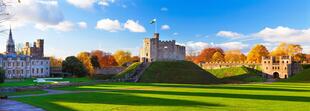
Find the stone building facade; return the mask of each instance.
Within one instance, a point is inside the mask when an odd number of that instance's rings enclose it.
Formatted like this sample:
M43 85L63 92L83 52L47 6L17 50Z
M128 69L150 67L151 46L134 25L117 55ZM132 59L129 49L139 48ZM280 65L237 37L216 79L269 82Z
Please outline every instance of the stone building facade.
M37 41L33 43L33 46L30 46L29 42L26 42L25 45L22 50L23 54L26 55L36 57L43 57L44 55L44 40L42 39L37 39Z
M185 60L185 58L186 50L184 46L176 45L176 41L175 40L169 41L163 41L159 40L159 33L155 33L153 38L145 38L143 42L143 46L140 50L140 61L143 62L163 61L170 61L181 60Z
M281 56L277 57L271 56L265 56L267 57L262 57L262 61L261 66L264 78L272 78L277 79L281 78L284 79L288 78L302 70L302 69L299 63L294 62L292 57L290 56Z
M27 55L21 54L16 54L15 48L15 44L13 38L11 28L10 31L9 38L6 46L6 50L5 54L0 54L0 67L2 67L5 71L5 77L8 78L22 78L41 77L49 77L50 73L50 61L48 57L44 57L43 52L42 52L44 47L43 46L43 40L38 43L41 45L39 45L41 49L40 50L38 54L31 54Z

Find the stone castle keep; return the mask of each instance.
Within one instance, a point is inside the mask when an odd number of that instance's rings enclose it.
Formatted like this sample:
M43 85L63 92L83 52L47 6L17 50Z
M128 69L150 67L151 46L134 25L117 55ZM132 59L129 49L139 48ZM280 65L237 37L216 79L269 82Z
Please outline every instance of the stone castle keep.
M154 33L154 37L152 38L145 38L143 42L143 46L140 50L140 61L143 62L163 61L167 61L184 60L185 58L186 50L184 46L176 45L176 41L175 40L169 41L163 41L159 40L159 33Z
M44 40L42 39L37 39L37 41L33 43L33 44L32 48L29 43L30 42L26 42L24 48L21 50L23 50L23 54L25 55L37 57L43 57L44 55Z
M264 72L263 76L266 78L275 78L273 79L281 78L285 78L285 79L293 75L294 74L298 73L301 69L300 64L294 62L292 57L290 56L281 56L277 57L271 56L265 56L267 57L262 57L262 61L261 66L263 74Z

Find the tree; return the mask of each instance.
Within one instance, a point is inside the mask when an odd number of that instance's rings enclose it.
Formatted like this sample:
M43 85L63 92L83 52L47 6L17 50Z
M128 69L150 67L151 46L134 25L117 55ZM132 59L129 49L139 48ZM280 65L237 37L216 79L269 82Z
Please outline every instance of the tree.
M224 57L226 62L240 62L245 61L246 57L240 50L229 50L225 52L225 57Z
M280 43L279 46L275 47L277 48L271 52L271 55L274 56L292 56L294 59L294 61L300 61L305 60L305 56L306 55L302 54L302 50L303 50L301 46L297 44L290 44L284 43Z
M92 66L96 69L100 68L100 65L99 60L97 56L91 56L91 60Z
M5 71L1 66L0 68L0 83L4 83L5 81Z
M79 77L83 77L86 76L87 72L86 69L81 61L74 56L70 56L66 58L62 63L62 69L65 73L66 72L73 74L73 76Z
M213 56L212 57L212 61L215 62L223 62L224 60L224 55L220 52L215 52Z
M122 65L126 63L131 61L131 53L128 51L127 51L120 50L116 51L113 55L116 61L119 65Z
M61 67L62 65L62 61L64 61L60 58L57 58L53 56L51 56L50 59L50 67Z
M138 56L134 56L132 57L131 58L131 62L139 62L140 61L140 57Z
M202 50L198 56L194 61L195 63L206 62L210 62L212 61L212 57L214 54L214 53L218 52L222 54L223 55L224 55L224 51L220 48L216 47L209 47L211 48L206 48Z
M116 66L118 65L114 57L109 53L104 52L100 50L95 50L91 52L91 56L96 56L98 59L98 61L100 65L100 67L105 67Z
M86 52L80 52L77 56L77 57L83 64L86 69L88 74L92 77L92 76L95 72L95 71L91 62L91 58L90 53Z
M269 54L268 50L267 49L264 45L256 44L258 45L256 45L252 48L248 54L247 59L247 61L252 62L260 63L262 59L263 56L268 56Z

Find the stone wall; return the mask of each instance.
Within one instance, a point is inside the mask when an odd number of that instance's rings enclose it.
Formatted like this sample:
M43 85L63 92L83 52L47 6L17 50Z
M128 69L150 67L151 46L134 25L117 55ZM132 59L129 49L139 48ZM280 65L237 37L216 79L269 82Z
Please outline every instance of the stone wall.
M123 71L124 70L126 69L123 67L106 67L104 68L96 69L96 74L102 74L106 75L113 74L117 74Z

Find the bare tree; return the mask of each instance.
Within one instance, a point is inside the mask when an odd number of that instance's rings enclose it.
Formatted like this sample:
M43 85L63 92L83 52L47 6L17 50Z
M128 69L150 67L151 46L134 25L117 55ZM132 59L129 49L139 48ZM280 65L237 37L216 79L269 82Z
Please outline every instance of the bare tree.
M3 23L7 21L8 19L9 21L10 15L7 10L7 6L8 6L6 2L2 0L0 0L0 33L2 33L6 31L4 27L4 24Z

